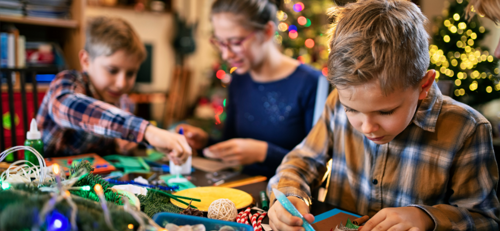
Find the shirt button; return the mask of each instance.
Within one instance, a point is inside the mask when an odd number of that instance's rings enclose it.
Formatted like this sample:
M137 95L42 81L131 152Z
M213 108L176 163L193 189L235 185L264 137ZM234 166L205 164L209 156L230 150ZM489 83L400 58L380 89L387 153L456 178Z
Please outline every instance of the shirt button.
M128 137L129 140L134 140L135 139L134 135L130 134Z
M378 184L378 180L377 179L373 179L372 182L375 186L376 185Z

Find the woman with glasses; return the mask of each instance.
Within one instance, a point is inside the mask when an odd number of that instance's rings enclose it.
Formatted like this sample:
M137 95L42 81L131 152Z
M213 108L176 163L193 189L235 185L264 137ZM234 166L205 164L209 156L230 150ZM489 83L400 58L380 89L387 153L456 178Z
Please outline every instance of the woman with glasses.
M278 22L276 14L280 4L267 0L214 0L211 11L211 19L214 29L214 34L210 41L220 50L223 59L232 67L238 68L233 72L232 81L228 89L229 95L226 105L227 117L224 126L223 141L216 143L210 140L207 133L199 128L183 124L176 129L182 127L189 144L194 148L199 150L211 145L203 151L205 156L220 159L225 162L236 163L244 165L243 172L252 175L263 175L269 177L274 175L277 167L287 153L303 140L312 127L318 81L321 76L320 72L281 53L273 39L275 34Z

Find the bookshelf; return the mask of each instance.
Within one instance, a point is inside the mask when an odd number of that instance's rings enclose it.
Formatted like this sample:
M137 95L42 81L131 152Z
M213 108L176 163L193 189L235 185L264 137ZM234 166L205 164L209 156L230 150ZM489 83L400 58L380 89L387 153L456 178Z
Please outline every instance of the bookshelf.
M20 34L26 36L26 41L36 41L55 42L61 46L68 68L81 70L78 58L78 54L84 45L84 23L84 12L86 5L86 0L73 0L70 11L72 18L70 19L56 19L35 17L19 16L12 16L0 15L0 24L12 24L18 29Z
M42 18L38 17L18 16L8 16L0 15L0 22L17 23L22 24L26 24L42 26L59 27L63 28L74 29L78 28L79 24L78 21L74 20L64 19L58 19Z

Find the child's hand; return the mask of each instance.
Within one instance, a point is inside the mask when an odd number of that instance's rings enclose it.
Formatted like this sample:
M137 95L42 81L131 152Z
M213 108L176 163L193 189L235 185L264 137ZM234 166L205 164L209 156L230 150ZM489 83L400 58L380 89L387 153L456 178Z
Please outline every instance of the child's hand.
M268 211L269 220L269 224L273 231L285 230L286 231L294 231L305 230L302 226L303 222L301 218L292 216L277 200ZM309 208L306 203L302 200L298 198L293 196L287 197L290 201L304 217L308 222L312 224L314 220L314 216L309 213Z
M222 142L218 143L207 148L207 150L204 150L204 155L211 158L221 159L223 162L230 163L234 163L243 165L247 165L252 164L258 162L263 162L266 157L268 145L267 142L251 139L241 139L235 138Z
M146 127L145 135L145 139L153 146L159 151L167 154L174 163L174 164L179 165L183 164L192 153L190 148L184 136L179 134L173 133L150 125Z
M207 144L208 140L208 134L200 128L185 124L181 124L176 127L176 132L179 132L180 128L182 128L184 132L184 136L185 136L189 145L194 149L200 149L204 148Z
M363 231L375 230L377 231L388 230L392 230L396 231L401 230L419 231L432 230L434 227L434 223L429 215L419 208L415 207L401 207L397 208L387 208L383 209L376 214L363 226L358 230Z

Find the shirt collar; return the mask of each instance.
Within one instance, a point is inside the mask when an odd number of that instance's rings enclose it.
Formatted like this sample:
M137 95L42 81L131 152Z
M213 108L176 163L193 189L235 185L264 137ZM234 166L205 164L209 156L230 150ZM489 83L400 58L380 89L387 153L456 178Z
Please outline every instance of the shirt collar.
M443 96L441 92L438 87L436 82L434 82L430 89L430 90L426 98L422 100L413 119L413 123L424 130L431 132L435 132L436 123L442 107L443 100Z

